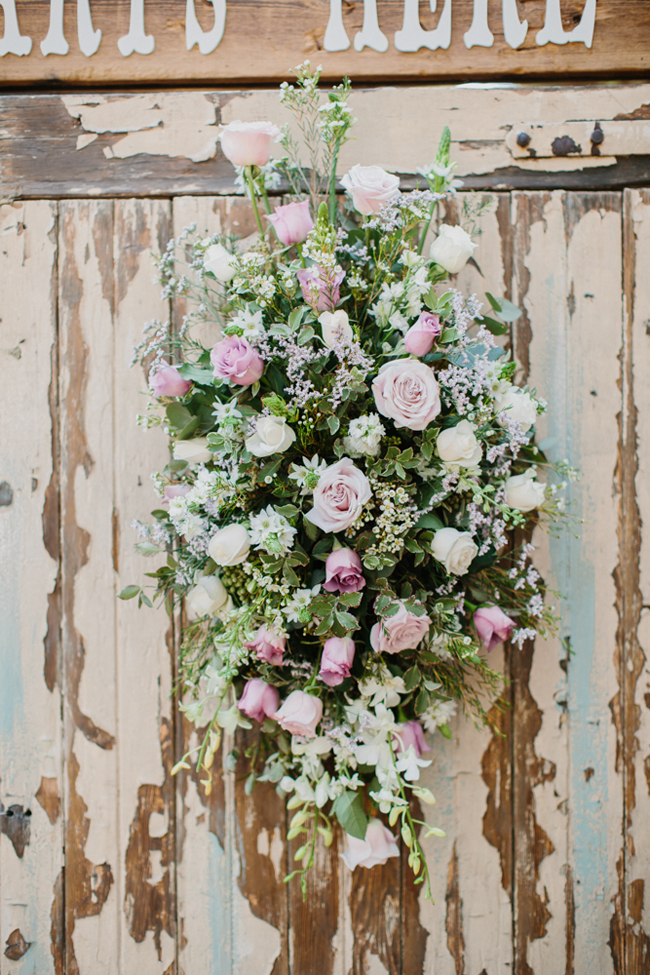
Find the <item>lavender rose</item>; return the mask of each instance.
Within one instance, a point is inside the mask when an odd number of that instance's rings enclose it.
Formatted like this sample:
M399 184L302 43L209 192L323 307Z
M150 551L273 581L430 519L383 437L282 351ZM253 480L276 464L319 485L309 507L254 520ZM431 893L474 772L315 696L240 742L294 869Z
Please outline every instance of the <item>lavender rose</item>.
M298 270L297 275L301 288L304 301L312 307L316 312L333 311L340 300L340 285L345 275L344 271L313 266L309 268Z
M251 680L246 683L241 699L237 703L237 707L249 717L261 722L267 717L272 717L276 712L279 700L278 690L261 679L257 678Z
M500 643L508 639L515 625L514 621L507 616L498 606L480 606L475 612L473 618L475 629L485 648L489 652Z
M326 580L322 587L329 592L358 592L365 586L366 581L362 573L362 565L360 557L355 551L348 548L341 548L330 553L327 558L325 566L326 572Z
M220 133L221 146L225 156L236 166L256 166L261 167L269 163L271 142L280 132L278 127L269 121L255 122L243 122L236 120L229 123Z
M360 839L347 833L347 849L341 856L348 868L352 871L358 866L369 868L381 864L385 864L389 858L399 857L399 851L395 838L379 819L374 818L369 821L364 840Z
M311 738L316 736L316 727L322 718L323 706L319 698L299 690L295 690L287 697L282 706L273 716L283 729L293 734Z
M398 753L405 751L412 745L418 758L422 756L423 752L431 749L427 742L420 722L416 720L412 720L398 725L397 732L393 739L395 750Z
M164 486L164 496L161 502L163 507L168 507L170 500L176 497L181 497L187 495L192 489L190 485L182 483L180 484L169 484Z
M361 514L363 507L371 498L370 484L367 477L354 464L349 458L345 457L334 464L327 467L320 477L313 495L314 506L304 517L326 532L340 532L351 526Z
M360 213L366 216L379 211L383 205L392 201L399 196L399 177L390 174L378 166L372 166L364 167L357 163L341 180L341 185L350 193L355 209Z
M190 381L184 380L181 376L176 367L167 365L149 377L149 385L154 395L158 397L180 397L185 395L192 385Z
M264 362L259 354L249 343L245 338L232 335L225 338L211 349L210 357L216 378L229 379L232 383L243 386L248 386L259 380L264 370Z
M372 385L375 402L378 410L382 415L392 418L397 428L405 427L417 431L424 430L441 411L440 390L431 368L417 360L407 358L383 365Z
M431 350L436 340L441 335L441 324L438 316L429 312L423 312L414 324L406 333L404 339L405 348L411 354L420 357L427 355Z
M417 616L406 609L404 603L400 603L398 611L395 615L375 624L370 631L370 643L375 651L393 654L408 649L415 649L426 635L431 624L431 620L427 615Z
M338 686L346 678L350 676L350 669L354 659L355 651L355 643L350 637L331 637L324 644L319 673L320 679L330 687Z
M267 662L272 665L283 666L283 655L286 645L286 637L280 636L276 633L274 629L261 626L251 641L244 644L249 649L254 650L258 658Z
M286 247L304 241L314 226L314 222L311 216L308 201L302 201L274 207L274 213L267 216L273 225L278 238Z

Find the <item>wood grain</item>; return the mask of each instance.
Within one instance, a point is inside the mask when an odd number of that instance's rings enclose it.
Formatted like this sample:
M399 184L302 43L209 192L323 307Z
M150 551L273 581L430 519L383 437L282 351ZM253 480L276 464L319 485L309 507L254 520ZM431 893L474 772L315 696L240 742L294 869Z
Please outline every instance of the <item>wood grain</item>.
M454 0L452 11L452 35L450 48L404 54L393 47L393 34L402 28L404 5L398 0L384 0L379 6L379 24L390 45L382 55L369 48L332 53L322 49L330 9L326 0L257 0L228 5L224 36L218 47L207 56L185 49L185 4L180 0L161 0L145 7L145 30L155 38L154 54L121 57L116 42L128 32L130 5L126 0L94 0L92 11L93 28L103 31L99 51L87 59L79 50L74 7L66 4L63 28L71 50L64 56L42 56L39 45L48 31L50 3L45 0L16 0L21 33L33 39L29 56L6 55L0 64L0 82L6 84L67 84L99 86L114 83L264 82L289 79L290 68L307 58L318 59L326 78L338 80L347 73L359 81L473 79L563 76L570 77L640 74L649 67L650 55L645 39L650 28L650 13L645 2L630 3L625 0L598 0L593 45L589 50L582 44L537 46L535 37L544 24L545 6L543 0L528 1L518 15L528 21L528 32L522 47L515 51L504 42L501 4L489 4L489 24L494 37L494 46L466 48L462 38L472 22L473 4L470 0ZM344 24L351 43L362 25L364 6L353 2L344 8ZM575 1L562 6L563 29L570 30L579 22L585 4ZM197 14L205 31L215 24L211 4L197 4ZM440 19L421 6L421 24L427 30L434 28Z

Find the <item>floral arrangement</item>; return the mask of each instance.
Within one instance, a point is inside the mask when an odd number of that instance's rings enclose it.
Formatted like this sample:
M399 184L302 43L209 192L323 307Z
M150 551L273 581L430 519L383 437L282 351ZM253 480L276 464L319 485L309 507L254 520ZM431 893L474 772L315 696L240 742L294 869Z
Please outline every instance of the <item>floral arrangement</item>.
M537 480L546 459L534 442L534 425L545 404L532 392L513 384L515 365L496 341L521 314L509 301L488 295L489 316L474 295L466 299L452 283L478 246L465 229L440 222L440 203L456 192L448 129L443 132L435 162L419 170L423 188L401 194L398 178L375 166L355 165L340 181L347 197L336 197L336 167L351 126L348 81L324 95L308 63L297 69L297 84L281 86L280 99L294 113L309 161L289 130L264 122L231 122L221 132L221 144L253 206L259 233L244 243L223 234L204 238L188 227L157 261L165 297L183 295L191 308L179 333L157 322L147 326L136 358L148 364L152 397L141 424L162 425L171 440L172 460L152 478L160 500L151 525L137 523L143 555L167 552L166 562L150 575L169 612L185 605L178 685L182 709L198 734L177 769L195 763L207 794L211 791L213 759L225 733L230 749L224 764L233 769L242 748L249 762L248 792L259 782L272 783L293 813L288 837L302 840L294 855L303 886L319 837L329 846L336 819L347 834L346 864L368 867L398 855L398 827L417 883L430 882L420 836L445 835L418 818L420 806L435 800L420 778L436 732L446 736L457 706L482 722L500 693L501 676L488 665L488 653L504 639L518 645L554 625L542 580L530 562L529 528L561 515L560 485ZM267 193L285 180L292 202L271 208ZM143 588L131 585L119 595L153 605ZM272 139L284 149L283 159L270 161Z

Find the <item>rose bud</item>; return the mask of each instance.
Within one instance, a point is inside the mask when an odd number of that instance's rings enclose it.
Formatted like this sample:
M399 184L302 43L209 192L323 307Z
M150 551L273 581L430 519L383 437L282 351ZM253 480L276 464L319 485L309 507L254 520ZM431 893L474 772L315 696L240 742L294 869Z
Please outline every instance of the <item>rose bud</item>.
M280 132L278 127L269 121L255 122L243 122L236 120L229 123L220 133L221 149L234 166L254 166L261 167L269 163L271 142Z
M478 547L475 543L470 532L462 532L452 527L446 527L435 532L431 545L431 551L434 558L443 563L447 572L458 576L466 574L470 565L479 552Z
M192 488L189 484L183 484L169 484L164 486L164 496L161 502L164 507L168 506L171 499L184 496L188 494Z
M511 619L497 606L481 606L475 612L473 618L475 629L486 650L490 651L500 643L509 639L516 622Z
M251 385L260 379L264 370L264 362L260 355L249 343L245 338L233 335L225 338L211 349L210 357L216 378L229 379L232 383L243 386Z
M239 524L232 524L217 531L212 537L208 546L208 553L217 565L224 566L230 566L239 564L245 560L250 549L250 534L244 526Z
M327 558L325 566L326 572L326 580L322 587L327 591L346 593L359 591L365 586L366 581L362 573L362 565L360 557L355 551L348 548L341 548L330 553Z
M424 356L430 352L436 340L441 335L441 328L439 316L428 312L423 312L414 324L406 333L404 340L406 350L411 354L420 357Z
M317 697L296 689L290 694L276 713L272 715L282 728L293 734L310 738L316 736L316 728L322 717L323 706L321 701Z
M337 686L346 678L350 676L350 668L353 662L355 653L355 643L350 637L341 638L337 637L331 637L324 644L319 674L322 681L331 687Z
M271 628L260 626L252 641L245 643L245 646L249 649L254 650L258 658L265 661L270 664L278 666L283 666L283 655L286 645L286 637L280 636Z
M528 469L524 474L510 476L505 482L506 502L510 508L526 513L539 507L544 503L546 484L536 481L534 469Z
M241 699L237 703L237 707L249 717L254 719L261 723L268 717L273 717L277 709L279 698L278 691L261 679L257 678L251 680L246 683Z
M217 280L223 283L228 283L235 275L235 267L233 266L236 259L236 255L229 251L222 245L218 243L212 245L207 248L204 255L203 264L204 270L213 274Z
M395 750L398 753L407 751L410 746L414 748L417 758L421 757L423 752L431 749L427 742L420 722L416 720L398 724L398 735L395 735L393 739Z
M186 394L192 385L192 383L182 378L179 373L177 368L173 366L167 365L149 377L149 385L154 395L158 397L181 397Z
M218 576L214 575L201 575L196 579L196 584L186 596L186 603L193 617L215 616L221 611L226 611L233 607L228 593Z
M405 604L401 603L398 612L394 615L374 624L370 633L370 644L376 652L391 653L397 653L407 649L415 649L426 635L431 624L431 620L427 615L417 616L406 609Z
M370 868L376 865L383 864L390 858L399 856L399 850L395 838L379 819L373 818L368 823L365 836L363 840L346 833L347 849L341 856L348 868L352 871L358 866Z
M379 211L383 205L396 199L399 195L399 177L388 173L379 166L371 166L365 167L357 164L340 180L341 184L351 196L354 207L359 213L366 216Z
M274 213L267 216L273 225L279 241L286 246L303 242L314 227L314 222L310 214L308 201L301 201L274 208Z
M173 456L175 460L182 460L187 462L191 466L197 465L201 463L206 463L214 459L214 456L208 448L208 442L207 437L196 437L188 440L178 440L174 443L173 450Z
M455 274L461 271L478 245L472 242L471 237L460 227L443 224L440 228L438 235L432 243L430 249L430 255L431 259L449 273Z

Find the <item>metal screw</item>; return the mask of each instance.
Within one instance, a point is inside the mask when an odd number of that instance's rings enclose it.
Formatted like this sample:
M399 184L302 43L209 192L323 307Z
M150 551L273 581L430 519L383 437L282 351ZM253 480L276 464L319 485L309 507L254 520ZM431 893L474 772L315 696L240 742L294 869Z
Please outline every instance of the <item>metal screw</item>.
M590 137L591 142L595 145L599 145L603 142L604 138L604 133L601 128L599 123L597 122L595 128Z
M531 138L529 134L525 132L519 132L516 138L516 142L519 147L525 148L530 144Z

